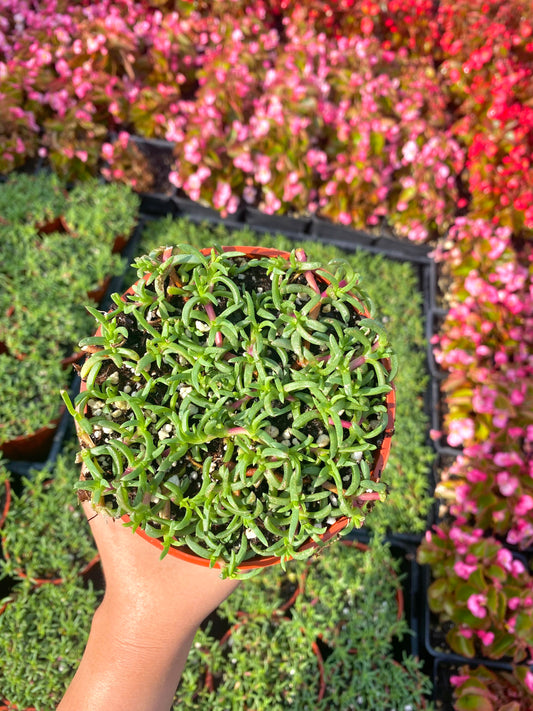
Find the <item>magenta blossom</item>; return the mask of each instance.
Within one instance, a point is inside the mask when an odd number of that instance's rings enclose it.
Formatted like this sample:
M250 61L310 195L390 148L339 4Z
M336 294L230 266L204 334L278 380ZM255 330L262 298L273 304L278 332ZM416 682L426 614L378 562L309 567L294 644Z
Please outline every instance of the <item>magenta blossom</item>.
M485 618L487 614L487 611L485 606L487 602L487 596L483 594L474 594L469 597L467 602L467 606L470 612L476 617L480 619Z

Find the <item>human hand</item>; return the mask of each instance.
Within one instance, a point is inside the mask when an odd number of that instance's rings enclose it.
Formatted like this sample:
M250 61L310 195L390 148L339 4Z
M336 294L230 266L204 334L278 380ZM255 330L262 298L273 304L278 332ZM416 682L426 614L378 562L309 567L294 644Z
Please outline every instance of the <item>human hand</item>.
M135 711L168 711L196 631L201 622L237 587L238 581L221 578L219 570L193 564L168 555L161 559L158 549L117 520L95 513L89 502L83 502L84 507L101 559L106 585L103 602L95 614L88 643L80 666L57 711L100 711L104 709Z

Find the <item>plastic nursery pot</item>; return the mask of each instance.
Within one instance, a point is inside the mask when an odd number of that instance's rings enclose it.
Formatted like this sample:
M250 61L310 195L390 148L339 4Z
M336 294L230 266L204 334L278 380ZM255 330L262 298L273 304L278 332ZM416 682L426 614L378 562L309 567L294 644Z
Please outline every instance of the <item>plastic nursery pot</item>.
M18 568L16 571L16 575L21 579L27 580L29 579L32 584L37 587L47 584L59 585L63 584L64 579L60 577L38 578L30 578L22 568ZM80 577L85 580L89 580L91 576L91 572L100 561L100 557L97 553L79 572ZM4 546L3 551L5 559L9 561L10 555Z
M59 577L41 578L32 578L28 576L22 568L17 568L16 573L17 577L24 580L30 580L31 584L37 587L42 585L47 584L59 585L63 583L63 579ZM8 561L12 558L11 557L4 544L3 546L3 552L5 560Z
M52 220L47 222L40 223L35 226L36 230L41 234L49 234L57 232L63 233L67 233L68 231L66 224L63 217L59 216Z
M0 450L6 459L20 461L29 461L40 462L45 460L49 452L63 412L65 408L61 408L60 415L45 426L27 435L21 435L0 445Z
M386 395L387 423L383 433L383 439L375 455L370 477L371 481L378 482L389 457L394 429L396 402L394 385ZM238 252L250 258L257 257L271 257L280 256L287 260L291 257L288 252L271 248L256 246L235 246L223 245L222 250L226 253ZM205 567L223 568L225 564L221 561L212 562L208 559L200 557L186 546L171 546L167 554L186 561ZM349 523L349 518L345 516L338 518L320 537L321 543L310 540L302 545L300 550L310 550L336 538ZM281 556L255 556L240 563L238 567L239 573L280 564ZM160 540L149 535L138 526L134 532L159 550L163 551L163 544ZM379 499L379 495L374 492L368 492L357 497L362 503ZM123 293L122 298L125 302L127 295L134 293L134 287L142 280L147 281L151 274L144 274L142 278L136 282ZM384 358L382 362L390 373L391 365L389 358ZM361 304L361 315L368 318L370 315L366 308ZM131 520L128 514L124 514L120 519L127 524ZM210 254L212 248L205 248L199 251L205 255ZM86 383L82 380L80 389L81 393L86 390ZM101 336L101 326L96 331L95 336ZM326 278L320 275L325 284L329 284Z
M39 462L44 462L48 456L61 419L66 410L65 406L61 404L57 418L53 419L46 425L33 432L19 436L0 444L0 451L6 459L16 461ZM62 369L66 370L71 364L80 360L86 354L79 352L71 355L61 360ZM23 360L25 356L16 356L19 360ZM0 353L8 351L2 351L0 343Z

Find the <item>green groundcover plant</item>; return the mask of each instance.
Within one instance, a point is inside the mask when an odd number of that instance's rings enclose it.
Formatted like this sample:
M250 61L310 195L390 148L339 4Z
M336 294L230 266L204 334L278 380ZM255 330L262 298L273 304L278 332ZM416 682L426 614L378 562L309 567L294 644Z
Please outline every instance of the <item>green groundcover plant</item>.
M0 379L3 395L0 407L0 444L49 426L59 417L61 408L60 389L68 387L72 379L71 369L64 367L63 360L72 356L77 349L80 338L90 333L92 320L85 307L88 299L99 298L96 293L111 276L120 274L123 269L122 258L111 253L119 235L129 236L137 218L139 198L123 186L106 186L96 182L68 193L55 176L42 173L35 176L16 175L0 186L0 272L3 288L0 297ZM66 213L77 231L73 235L57 224L56 230L46 234L40 228L42 223Z
M0 653L2 660L0 667L0 703L3 699L17 709L33 708L37 711L49 711L57 706L63 695L81 658L88 637L92 616L102 597L101 593L94 590L90 584L84 585L76 578L60 585L47 584L33 589L27 581L20 582L11 590L6 607L0 617Z
M56 175L42 171L36 174L27 174L21 173L11 174L6 182L0 185L0 222L6 222L12 225L20 223L43 227L62 216L67 200L65 188Z
M348 254L331 245L307 242L295 243L282 235L258 234L247 228L232 231L221 225L198 224L186 219L163 218L149 222L143 229L138 254L147 253L161 244L189 243L201 249L215 243L223 245L256 244L288 251L296 246L304 248L310 259L325 263L331 259L340 258L347 260L362 277L365 289L388 332L388 336L398 360L398 371L394 379L397 394L395 431L389 461L381 478L388 486L389 493L386 506L376 506L368 516L365 524L374 530L407 533L423 533L432 500L430 493L428 474L433 460L433 450L427 441L428 419L423 406L423 397L428 381L426 365L424 327L422 313L422 295L419 289L416 272L410 264L390 260L380 255L372 255L361 250ZM126 281L131 284L135 278L135 271L131 268Z
M160 248L136 260L139 279L126 297L113 294L114 307L105 315L91 309L100 327L97 335L82 342L91 353L80 372L86 388L76 399L76 408L65 398L77 423L85 475L80 487L90 492L93 505L116 517L128 514L130 524L161 540L164 554L173 546L186 546L196 554L222 566L224 575L237 575L240 564L257 556L279 556L282 561L310 556L309 541L317 543L330 526L341 518L346 532L363 524L367 509L386 494L380 479L379 447L390 437L394 358L383 327L370 316L368 298L359 285L359 276L347 261L310 262L301 248L287 255L224 253L220 247L205 254L185 244Z
M211 621L197 635L174 701L174 709L212 708L216 711L230 708L239 711L254 709L277 711L288 708L301 710L330 709L365 711L432 708L425 699L430 690L429 679L422 673L420 660L404 657L399 664L392 653L392 642L403 639L409 630L405 618L399 615L396 594L400 583L396 571L399 563L391 555L390 549L378 539L373 539L367 551L337 544L329 546L308 562L295 562L289 567L299 574L307 573L300 593L291 607L272 613L264 603L273 600L272 589L282 589L287 574L279 568L264 571L257 577L247 582L218 608L216 626ZM380 599L376 608L375 593L378 579L380 588ZM229 625L223 635L215 633L224 629L223 621ZM249 600L259 603L256 611ZM322 634L327 626L332 634Z
M67 578L78 575L96 555L96 550L82 509L72 501L72 488L79 475L74 463L75 451L74 446L71 442L59 456L54 465L45 467L41 470L33 469L23 480L21 492L13 495L11 506L1 534L2 546L5 560L0 562L2 576L18 577L23 576L33 581Z

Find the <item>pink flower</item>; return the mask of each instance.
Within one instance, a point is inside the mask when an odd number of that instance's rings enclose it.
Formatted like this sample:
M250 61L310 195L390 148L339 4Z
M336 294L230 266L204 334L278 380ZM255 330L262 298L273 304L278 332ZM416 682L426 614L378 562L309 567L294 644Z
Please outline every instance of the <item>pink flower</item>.
M481 619L487 616L487 611L485 607L487 600L487 596L483 594L474 594L469 597L467 602L467 606L470 612L477 618Z
M468 418L463 418L452 420L449 425L448 442L452 447L461 446L465 441L473 438L474 434L474 423L472 419Z
M410 164L414 160L418 152L418 148L415 141L412 140L407 142L404 146L402 150L402 154L405 162Z
M342 224L347 225L351 224L351 215L347 212L340 212L338 216L338 221Z
M521 390L516 389L511 392L510 398L511 402L514 406L521 406L524 401L525 397L525 393Z
M470 679L470 676L466 675L454 675L450 676L450 682L451 682L453 686L459 686L464 683Z
M113 159L114 155L114 148L112 144L108 143L104 143L102 146L101 151L102 155L106 160L110 161Z
M517 577L525 572L525 567L521 561L515 559L512 563L511 569L511 573L513 577Z
M507 604L509 608L509 609L513 610L513 611L517 609L520 604L521 601L519 597L513 597L508 600Z
M490 631L478 630L477 633L478 636L481 640L483 645L487 646L493 643L494 639L494 633Z
M497 553L496 558L499 565L503 567L507 571L510 573L513 559L510 551L504 548L500 548Z
M519 484L518 478L510 475L506 470L502 472L498 473L496 478L500 490L503 496L511 496L515 491Z
M467 480L472 483L476 483L486 481L487 477L486 473L478 469L473 468L466 471L466 476Z
M515 452L499 452L495 454L494 459L495 464L500 467L510 467L516 465L520 466L522 464L522 460L519 455Z
M533 693L533 673L530 671L528 671L525 676L524 681L525 684L529 691Z
M231 195L231 187L228 182L222 181L218 181L217 186L215 192L213 196L213 204L215 208L220 209L224 207L227 203Z
M522 495L518 500L517 504L515 506L514 513L519 516L523 516L529 511L533 508L533 498L529 495Z
M454 565L454 570L457 575L466 581L472 573L476 571L478 565L469 565L461 561L457 561Z

